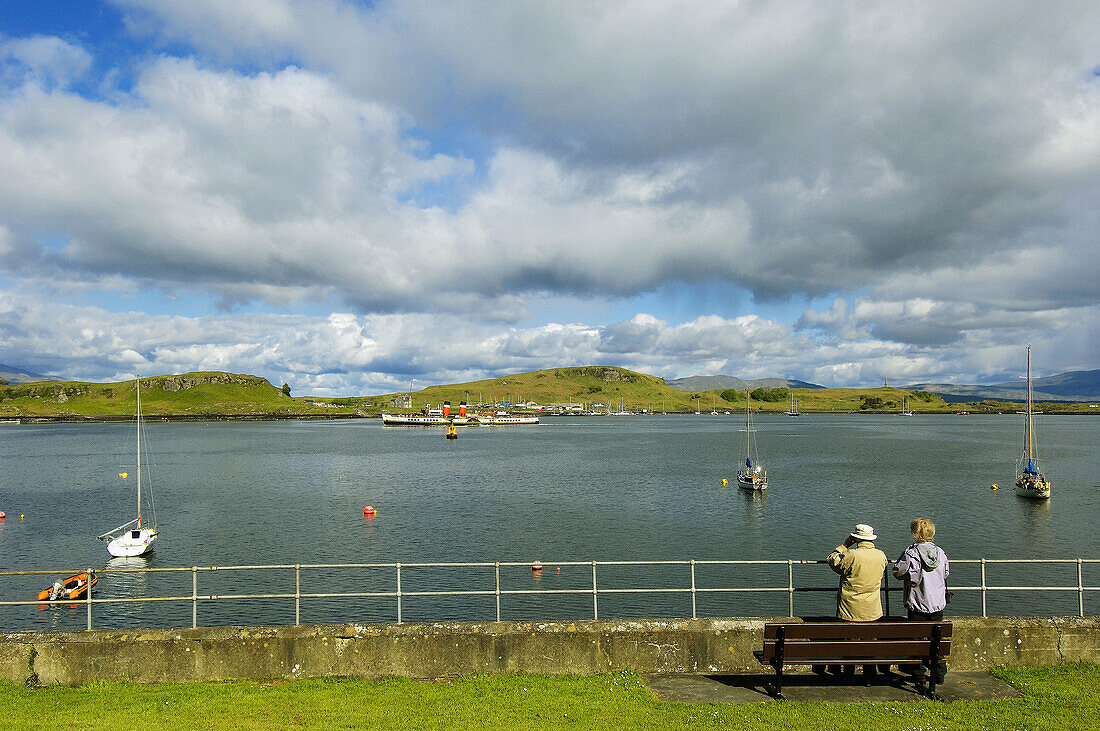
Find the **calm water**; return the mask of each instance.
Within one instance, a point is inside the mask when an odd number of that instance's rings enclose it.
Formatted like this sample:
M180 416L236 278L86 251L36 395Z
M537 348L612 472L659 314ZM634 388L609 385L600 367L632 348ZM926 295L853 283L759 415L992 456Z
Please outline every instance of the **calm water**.
M1048 503L1016 498L1011 488L1022 426L1020 416L761 416L756 423L762 460L770 473L766 495L748 494L733 487L741 435L737 416L548 418L538 427L470 428L448 443L440 430L382 428L378 420L245 423L150 423L147 429L160 538L153 555L132 565L164 568L282 563L543 561L549 569L539 578L523 567L504 571L502 589L583 588L591 583L591 567L554 568L555 562L636 560L821 559L859 522L871 523L891 560L909 543L908 520L925 514L938 525L937 543L953 558L1100 558L1097 444L1100 418L1042 417L1038 434L1055 494ZM133 470L133 426L118 424L0 426L0 511L0 567L4 570L110 568L104 544L93 537L133 517L133 479L122 481L116 473ZM273 599L264 605L229 601L200 605L199 624L293 623L293 602ZM304 602L303 621L393 621L396 617L392 597ZM190 625L189 603L96 607L96 626ZM102 574L97 598L191 593L191 575ZM406 598L403 620L493 619L493 598ZM591 617L591 596L507 597L501 611L504 619ZM627 594L600 597L600 616L691 616L690 597ZM293 591L293 573L220 572L201 576L200 594ZM303 580L302 591L393 591L394 570L316 571ZM786 615L786 594L719 594L700 597L699 615ZM1076 593L1015 592L990 599L990 614L1076 614ZM494 588L492 570L409 569L402 573L402 589ZM600 586L688 586L687 567L600 567ZM698 586L781 586L787 582L784 567L699 567ZM0 607L3 628L80 628L85 609ZM989 584L1076 584L1076 567L989 567ZM0 577L0 599L27 599L51 577ZM796 614L830 614L833 597L825 593L796 596ZM827 567L796 567L797 586L835 586ZM958 565L951 576L956 586L979 584L977 567ZM954 613L980 613L976 594L955 595ZM1086 566L1085 585L1100 585L1100 567ZM1086 612L1098 613L1100 595L1086 597ZM373 519L361 514L366 503L378 508Z

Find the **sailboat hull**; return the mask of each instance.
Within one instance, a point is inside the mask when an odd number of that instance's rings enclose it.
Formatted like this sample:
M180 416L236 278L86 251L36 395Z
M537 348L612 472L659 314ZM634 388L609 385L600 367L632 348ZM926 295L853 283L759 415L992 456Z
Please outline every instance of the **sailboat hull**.
M743 473L739 473L737 479L738 488L755 491L763 490L767 488L767 482L766 478L759 475L747 475Z
M116 557L133 557L143 555L151 550L154 542L158 536L158 532L147 528L142 528L137 530L127 531L122 535L108 542L107 550L110 555Z
M1017 479L1015 485L1016 495L1023 497L1042 500L1050 498L1050 483L1044 479L1032 479L1027 476L1022 476Z

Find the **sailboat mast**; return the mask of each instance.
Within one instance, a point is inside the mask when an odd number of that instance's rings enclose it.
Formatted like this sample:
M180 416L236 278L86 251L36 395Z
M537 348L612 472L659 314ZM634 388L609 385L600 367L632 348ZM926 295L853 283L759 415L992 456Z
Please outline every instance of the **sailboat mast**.
M1031 470L1031 461L1033 457L1032 409L1032 397L1030 367L1030 344L1027 347L1027 368L1026 372L1027 386L1027 433L1028 469Z
M137 525L139 529L142 527L141 502L141 422L140 399L140 378L136 378L136 398L137 402L136 415L137 449Z
M749 420L750 418L750 399L749 390L746 388L746 439L745 443L746 447L746 467L748 467L750 456L750 452L751 448L750 444L751 438L751 429Z

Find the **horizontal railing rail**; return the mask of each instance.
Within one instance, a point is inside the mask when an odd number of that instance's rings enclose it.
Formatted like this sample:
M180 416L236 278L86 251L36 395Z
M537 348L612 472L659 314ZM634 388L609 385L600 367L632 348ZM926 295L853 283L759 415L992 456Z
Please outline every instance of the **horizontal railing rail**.
M572 588L502 588L501 569L532 568L531 562L357 563L269 564L212 566L0 571L0 577L41 576L62 576L87 572L91 575L130 574L191 574L191 593L159 596L95 597L91 591L78 600L64 600L54 603L86 607L86 628L93 628L93 607L126 604L189 602L192 608L191 627L198 627L198 610L200 603L230 601L294 600L294 625L300 625L303 600L375 598L394 599L396 622L403 623L403 602L414 597L495 597L495 621L502 621L502 599L512 596L541 596L564 595L591 596L592 619L600 619L599 597L638 594L669 594L690 595L692 620L698 618L697 601L701 596L727 594L786 593L789 616L794 616L795 594L836 591L835 575L831 585L795 585L794 567L826 564L824 560L647 560L546 562L546 567L582 567L590 572L590 583ZM1100 559L952 559L952 566L977 565L979 581L976 585L951 584L951 592L980 592L981 616L987 616L987 599L991 592L1077 592L1079 616L1085 616L1085 594L1100 591L1100 587L1084 584L1084 565L1100 564ZM217 572L293 572L294 591L255 593L199 593L199 577ZM380 591L302 591L302 573L361 569L392 571L392 589ZM1026 584L1020 585L989 584L987 567L1000 564L1045 564L1077 567L1075 585ZM432 589L403 589L403 573L422 569L444 569L450 577L458 569L493 569L492 588ZM786 584L765 586L701 586L697 581L698 567L786 567ZM600 585L599 574L601 567L687 567L684 586L618 586ZM890 597L904 588L890 584L888 570L882 585L886 614L890 615ZM44 606L42 600L1 600L0 606Z

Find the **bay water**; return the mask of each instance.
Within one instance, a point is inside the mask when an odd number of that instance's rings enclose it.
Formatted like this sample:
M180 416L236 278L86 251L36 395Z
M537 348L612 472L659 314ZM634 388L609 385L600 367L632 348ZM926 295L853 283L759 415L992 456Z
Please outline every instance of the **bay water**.
M441 429L385 428L375 419L326 421L147 423L150 460L142 487L151 488L161 535L148 558L112 562L96 535L131 519L136 508L133 424L26 424L0 428L0 554L0 571L199 567L277 564L516 562L501 570L501 589L571 591L576 594L517 594L502 598L502 619L552 619L592 617L592 568L572 562L822 560L859 522L873 525L891 561L910 543L909 520L924 515L937 523L936 541L952 559L1100 559L1099 418L1060 416L1038 417L1039 451L1054 489L1050 501L1023 500L1011 489L1024 427L1019 415L921 416L812 414L755 416L761 461L768 470L769 489L761 495L738 490L734 477L742 459L743 419L730 416L549 417L539 426L465 428L450 442ZM101 573L96 599L192 595L191 572L131 573ZM190 626L192 602L96 605L95 627ZM293 599L203 602L198 624L293 624ZM302 600L303 622L395 621L393 596ZM393 568L303 570L301 592L394 592L397 578ZM600 594L599 617L691 617L691 598L683 593ZM495 619L494 596L403 597L402 620ZM402 591L494 590L494 568L402 568ZM294 593L294 573L232 570L201 574L197 594ZM696 610L700 616L787 616L787 592L732 593L701 593ZM687 565L600 565L599 588L682 588L692 585ZM990 593L988 614L1077 614L1076 591L1018 591ZM10 629L80 629L86 621L84 605L0 607L0 626ZM697 565L697 587L786 587L785 566ZM986 585L1077 586L1077 565L988 564ZM794 566L795 586L823 590L796 594L795 614L831 615L836 577L823 565ZM56 576L0 576L0 600L27 600ZM980 614L980 593L960 590L948 613ZM981 566L957 562L950 583L979 587ZM1100 565L1081 566L1085 585L1100 586ZM1085 599L1086 613L1096 614L1100 597L1093 591ZM537 559L546 567L539 575L528 568Z

